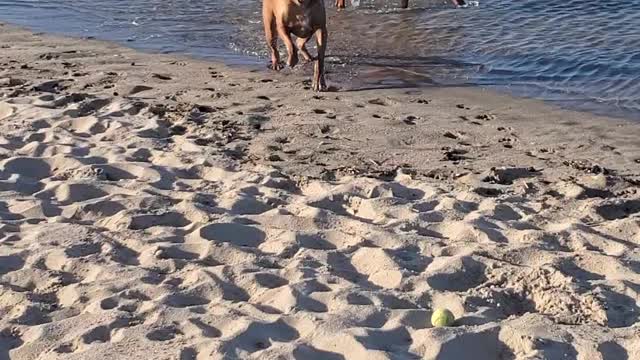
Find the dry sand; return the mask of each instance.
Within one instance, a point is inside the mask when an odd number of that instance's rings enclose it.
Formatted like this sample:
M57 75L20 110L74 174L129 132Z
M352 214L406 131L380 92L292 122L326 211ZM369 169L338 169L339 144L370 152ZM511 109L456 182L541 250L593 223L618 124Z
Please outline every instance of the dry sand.
M474 89L396 89L311 93L299 73L277 75L262 69L250 71L190 59L141 53L104 42L48 36L0 25L0 360L9 359L447 359L552 359L617 360L640 359L640 125L556 109L534 101L518 100ZM428 320L435 307L447 307L458 317L454 327L433 329Z

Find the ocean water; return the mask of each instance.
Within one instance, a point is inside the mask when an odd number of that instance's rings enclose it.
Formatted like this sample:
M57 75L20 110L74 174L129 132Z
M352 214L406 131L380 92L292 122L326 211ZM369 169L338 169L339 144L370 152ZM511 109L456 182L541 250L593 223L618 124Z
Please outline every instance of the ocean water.
M410 9L398 9L399 0L358 0L345 11L336 12L330 0L326 2L330 35L328 51L328 80L353 89L377 87L403 87L445 85L482 86L522 96L538 98L566 107L640 120L640 0L619 1L609 0L522 0L518 1L482 0L464 8L455 8L446 0L410 0ZM261 21L261 1L254 0L0 0L0 21L27 26L35 30L111 40L142 50L184 54L220 60L234 64L266 64L267 60Z

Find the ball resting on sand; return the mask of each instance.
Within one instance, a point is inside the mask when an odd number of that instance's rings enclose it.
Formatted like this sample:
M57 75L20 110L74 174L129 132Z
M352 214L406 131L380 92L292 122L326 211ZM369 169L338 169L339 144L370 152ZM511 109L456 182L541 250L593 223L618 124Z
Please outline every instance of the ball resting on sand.
M436 309L433 313L431 317L431 322L434 327L447 327L453 325L455 318L453 314L447 309L440 308L442 309Z

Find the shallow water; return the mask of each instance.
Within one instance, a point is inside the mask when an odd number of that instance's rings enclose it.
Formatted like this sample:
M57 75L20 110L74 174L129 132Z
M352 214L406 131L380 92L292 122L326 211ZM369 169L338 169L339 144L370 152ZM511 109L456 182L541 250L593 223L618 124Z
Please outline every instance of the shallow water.
M398 0L362 0L357 8L351 7L339 14L333 10L333 1L327 2L330 35L329 50L329 80L353 87L384 87L429 86L435 84L481 85L550 101L565 106L606 114L640 119L640 0L623 2L610 0L575 1L525 0L515 1L483 0L475 6L455 9L446 1L412 0L408 10L397 9ZM115 40L140 49L215 58L234 63L266 63L259 0L0 0L0 20L28 26L38 30Z

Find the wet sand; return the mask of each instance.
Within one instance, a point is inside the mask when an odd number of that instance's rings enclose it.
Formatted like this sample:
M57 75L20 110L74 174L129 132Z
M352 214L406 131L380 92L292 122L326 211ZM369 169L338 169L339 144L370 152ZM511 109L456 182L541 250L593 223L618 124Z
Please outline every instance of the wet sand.
M306 70L277 74L261 69L242 69L186 58L142 53L104 42L41 35L3 24L0 35L0 359L614 359L640 358L640 163L640 124L557 109L536 101L516 99L473 88L437 88L310 92ZM432 328L429 318L436 307L448 307L458 318L451 328Z

